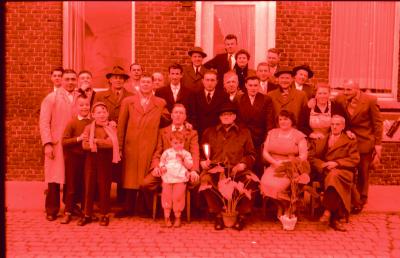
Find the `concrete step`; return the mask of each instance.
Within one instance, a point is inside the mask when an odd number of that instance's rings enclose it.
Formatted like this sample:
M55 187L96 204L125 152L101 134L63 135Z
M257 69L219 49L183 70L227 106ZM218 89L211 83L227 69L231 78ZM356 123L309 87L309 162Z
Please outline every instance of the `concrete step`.
M44 211L45 194L44 193L48 185L43 182L33 181L6 181L5 184L6 195L5 202L7 210L11 211L16 210L35 211ZM364 210L366 212L400 212L400 185L370 185L369 201ZM112 198L116 196L116 185L113 182L111 192Z

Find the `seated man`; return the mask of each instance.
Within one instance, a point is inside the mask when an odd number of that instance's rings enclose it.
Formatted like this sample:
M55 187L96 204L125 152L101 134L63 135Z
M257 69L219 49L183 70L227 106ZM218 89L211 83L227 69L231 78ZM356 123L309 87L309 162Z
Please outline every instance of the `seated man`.
M354 139L350 139L344 131L345 124L345 120L342 116L334 115L331 121L331 132L329 137L325 137L321 139L316 140L310 151L310 162L313 169L313 173L317 173L313 177L320 181L323 186L324 192L324 197L322 203L325 210L320 222L327 223L334 229L340 231L346 231L345 227L338 221L342 217L348 217L350 212L351 198L351 191L354 173L360 160L360 156L357 147L357 141Z
M188 185L189 189L195 188L198 184L199 174L198 176L199 166L199 152L198 135L196 130L190 129L185 126L186 120L186 110L183 104L178 103L173 106L171 114L172 124L164 128L159 131L157 145L153 154L152 160L150 168L151 173L147 174L142 184L141 188L146 191L155 191L160 187L162 182L160 172L158 167L162 153L167 149L171 147L171 143L170 139L173 131L182 131L185 136L184 149L191 153L193 160L193 166L190 173L190 180Z
M253 204L254 196L254 192L258 187L259 178L251 172L255 159L256 155L251 136L250 131L246 128L237 125L235 121L237 114L237 109L233 103L228 102L223 105L219 111L220 124L209 128L204 133L202 139L202 144L203 148L209 147L209 152L204 153L204 160L200 162L201 166L203 170L200 177L201 184L199 190L203 192L210 212L215 216L215 230L221 230L225 227L222 218L223 209L226 213L231 212L240 214L232 228L238 230L242 230L244 226L244 219L251 211ZM244 195L240 198L234 198L227 197L226 192L230 192L232 196ZM239 191L232 195L232 191Z

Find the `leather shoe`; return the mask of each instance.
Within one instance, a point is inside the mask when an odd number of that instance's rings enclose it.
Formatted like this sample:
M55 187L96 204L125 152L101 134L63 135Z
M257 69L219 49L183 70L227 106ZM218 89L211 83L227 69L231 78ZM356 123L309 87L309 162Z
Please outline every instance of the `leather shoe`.
M49 221L53 221L57 219L57 216L56 215L52 215L50 214L46 216L46 219Z
M240 216L237 219L236 223L234 224L233 229L240 231L244 228L244 218Z
M361 213L362 209L363 211L363 206L361 205L357 205L359 206L354 206L351 211L353 214L357 214Z
M174 225L172 225L176 228L181 227L181 219L179 218L175 218Z
M336 220L332 221L330 224L330 228L331 226L334 230L338 231L345 232L347 231L343 224L340 222Z
M79 216L77 217L83 216L82 211L78 205L75 205L72 210L72 215Z
M72 218L72 215L68 213L67 212L60 222L62 224L69 224Z
M223 230L225 226L223 221L222 217L217 217L215 218L215 222L214 226L215 230Z
M77 225L80 226L85 226L87 224L91 223L92 221L91 217L87 216L83 216L85 217L80 217L82 218L78 221Z
M117 218L123 218L127 217L132 216L134 215L132 211L122 210L120 211L115 213L114 217Z
M102 218L101 216L100 223L99 221L100 226L108 226L109 224L109 217L107 216L103 216Z
M326 209L320 219L320 222L324 224L328 224L330 221L331 217L331 213L327 210Z

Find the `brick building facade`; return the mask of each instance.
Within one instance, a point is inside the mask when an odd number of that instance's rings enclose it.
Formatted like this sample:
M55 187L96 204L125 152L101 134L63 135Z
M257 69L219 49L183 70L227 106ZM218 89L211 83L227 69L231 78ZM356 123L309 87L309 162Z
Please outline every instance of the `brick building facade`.
M63 2L6 2L6 81L6 124L6 180L43 180L43 158L38 126L39 115L38 110L43 97L51 88L49 81L49 73L52 68L63 64ZM173 62L184 64L190 61L186 51L195 44L196 16L195 2L185 1L177 2L135 2L135 49L136 61L144 66L147 73L159 70L166 72L169 64ZM328 81L329 71L331 9L331 2L276 2L276 47L283 50L282 63L290 65L305 63L310 64L318 81ZM372 183L383 184L400 184L400 142L384 143L383 154L383 164L372 174Z

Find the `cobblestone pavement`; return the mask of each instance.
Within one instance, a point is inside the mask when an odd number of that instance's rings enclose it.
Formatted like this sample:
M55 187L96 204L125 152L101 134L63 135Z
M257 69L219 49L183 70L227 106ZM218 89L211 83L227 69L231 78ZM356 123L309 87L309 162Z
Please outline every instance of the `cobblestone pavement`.
M194 220L190 224L184 223L181 228L164 228L162 218L155 221L145 218L136 217L120 219L111 218L109 227L102 227L95 223L80 227L76 225L76 219L68 225L61 225L58 220L54 222L46 222L44 213L31 211L27 212L17 211L8 211L6 215L6 251L7 257L364 257L400 257L400 213L368 213L352 216L347 227L349 232L337 232L322 225L318 222L305 220L299 221L294 231L283 231L278 223L258 216L249 221L244 230L240 232L229 229L221 231L215 231L211 222L207 220Z

